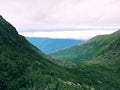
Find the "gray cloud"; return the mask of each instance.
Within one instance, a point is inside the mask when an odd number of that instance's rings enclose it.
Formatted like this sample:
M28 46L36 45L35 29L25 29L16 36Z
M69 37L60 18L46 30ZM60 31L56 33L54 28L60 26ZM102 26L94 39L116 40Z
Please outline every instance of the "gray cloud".
M120 5L120 1L118 0L103 0L105 1L97 0L0 0L0 14L16 26L20 33L21 32L29 32L36 31L45 30L47 31L52 30L74 30L91 29L102 29L102 28L107 30L108 29L116 29L120 28Z

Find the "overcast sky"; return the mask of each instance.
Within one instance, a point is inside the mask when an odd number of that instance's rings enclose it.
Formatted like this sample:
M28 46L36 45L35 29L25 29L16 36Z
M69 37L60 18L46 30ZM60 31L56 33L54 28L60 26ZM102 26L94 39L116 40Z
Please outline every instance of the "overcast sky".
M17 29L19 33L24 35L31 36L54 37L61 38L59 37L70 38L89 38L99 34L102 34L111 33L119 29L120 29L120 0L0 0L0 14L6 19L14 25ZM89 32L91 33L86 33Z

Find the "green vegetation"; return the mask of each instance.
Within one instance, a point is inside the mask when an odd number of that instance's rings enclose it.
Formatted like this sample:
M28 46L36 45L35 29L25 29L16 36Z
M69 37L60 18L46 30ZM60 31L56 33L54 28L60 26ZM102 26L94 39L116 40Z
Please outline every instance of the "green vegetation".
M97 36L87 41L82 43L69 48L64 49L49 53L49 55L57 59L69 61L78 62L82 60L90 60L95 58L103 53L103 51L105 51L113 42L114 44L116 40L120 38L120 34L114 34L116 33L109 35L103 35ZM116 32L117 33L120 31Z

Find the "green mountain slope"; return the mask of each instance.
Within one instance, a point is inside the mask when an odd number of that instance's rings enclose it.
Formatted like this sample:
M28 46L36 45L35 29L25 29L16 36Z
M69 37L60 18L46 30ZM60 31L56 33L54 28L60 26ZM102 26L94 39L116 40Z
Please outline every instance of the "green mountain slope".
M120 52L120 30L112 34L108 35L104 35L95 37L90 40L85 42L85 43L80 44L70 48L59 51L55 53L55 52L50 55L52 55L63 60L69 60L75 62L80 62L76 64L79 66L78 67L70 69L71 72L75 72L74 73L77 79L78 78L79 78L78 81L81 81L86 83L93 87L97 90L119 90L120 88Z
M88 60L81 62L78 66L78 68L73 70L76 74L77 78L82 78L82 81L86 83L86 82L90 85L97 89L97 90L101 89L99 90L119 90L120 88L120 77L119 79L120 75L120 37L116 36L118 37L116 40L115 39L115 38L113 39L115 40L111 45L109 45L109 47L104 50L98 57L95 57L97 58L92 60ZM116 32L118 34L120 31ZM113 37L117 37L113 34L114 35Z
M117 32L110 35L103 35L97 36L85 42L84 42L81 44L76 45L72 47L61 50L54 52L48 54L52 56L55 58L63 60L67 60L75 62L78 62L82 60L88 60L96 58L98 56L107 48L120 37L120 35L117 33L120 31Z
M68 70L64 68L55 64L48 60L48 57L31 44L22 36L17 33L16 29L1 16L0 17L0 90L60 90L67 90L65 89L74 90L78 90L83 87L79 86L81 85L78 86L74 84L75 80L70 72L66 71ZM72 86L68 83L71 82L75 86ZM69 82L67 82L68 80Z

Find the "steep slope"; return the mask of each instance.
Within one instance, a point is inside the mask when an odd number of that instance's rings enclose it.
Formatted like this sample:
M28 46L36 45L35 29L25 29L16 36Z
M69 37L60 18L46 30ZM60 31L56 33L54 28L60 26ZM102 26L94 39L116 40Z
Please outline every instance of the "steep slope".
M58 59L65 60L73 61L74 62L78 62L82 60L88 60L96 58L98 56L107 48L120 37L120 35L117 33L120 31L117 32L110 35L100 35L93 38L87 41L80 44L76 45L72 47L57 51L50 53L48 54Z
M71 89L74 88L77 90L78 90L81 88L76 85L77 86L70 86L68 82L67 84L66 81L73 81L72 84L75 80L74 78L73 80L70 74L66 69L55 64L49 61L48 58L45 57L48 56L44 54L31 44L22 36L17 33L16 29L1 16L0 17L0 90L56 90L60 89L62 90L68 88L69 90L73 90Z
M42 38L30 37L26 37L26 39L41 50L45 53L53 52L54 51L69 47L73 46L79 43L83 42L83 40L79 40L69 39L58 39L46 38Z
M89 83L89 85L90 85L99 90L99 89L102 90L119 90L120 88L120 77L119 79L120 75L120 38L119 38L115 40L116 41L112 43L109 47L105 49L99 57L96 57L96 59L84 61L79 64L78 67L77 72L76 69L72 70L76 73L77 77L78 78L82 78L82 81L85 82Z

